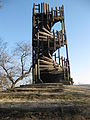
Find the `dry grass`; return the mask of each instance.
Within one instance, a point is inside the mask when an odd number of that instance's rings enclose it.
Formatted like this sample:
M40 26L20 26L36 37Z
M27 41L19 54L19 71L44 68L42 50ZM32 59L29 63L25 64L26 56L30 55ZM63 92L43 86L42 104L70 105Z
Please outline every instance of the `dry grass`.
M35 91L32 91L32 90L28 92L2 92L0 94L0 104L4 104L11 103L11 104L18 103L35 103L33 102L38 103L60 103L64 104L62 103L66 104L70 103L71 105L72 103L79 104L86 104L90 105L90 89L83 88L79 86L64 86L63 91L58 92L60 91L53 92L55 91L52 92L47 90L46 91L42 91L42 90L38 92L38 89L37 91L34 87Z

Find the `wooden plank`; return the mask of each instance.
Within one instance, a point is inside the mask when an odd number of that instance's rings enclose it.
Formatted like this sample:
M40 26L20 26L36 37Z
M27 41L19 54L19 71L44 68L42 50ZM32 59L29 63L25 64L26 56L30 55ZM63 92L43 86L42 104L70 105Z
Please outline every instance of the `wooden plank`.
M59 64L60 66L60 47L58 50L58 54Z
M35 4L33 4L33 29L34 31L35 23Z
M46 15L47 13L47 2L46 4Z
M55 62L56 60L56 52L55 54Z
M49 3L48 6L48 19L50 19L49 8Z
M37 81L37 64L35 64L35 81Z
M52 64L54 63L43 60L40 59L40 63L46 64L51 65L49 64L54 65Z
M46 3L46 12L47 24L48 22L48 5Z
M60 34L57 30L57 36L59 44L59 48L61 48L61 43L60 38Z
M68 59L68 69L69 79L69 81L71 77L70 70L70 64Z
M68 62L66 58L65 62L66 60L66 67L68 67Z
M50 38L49 40L47 36L47 40L48 50L48 54L50 51Z
M64 60L64 65L66 68L66 63L65 56L63 62Z
M32 72L33 84L35 84L35 67L34 69L33 67Z
M49 12L49 3L48 5L48 14Z
M43 11L45 14L45 3L43 3Z
M38 78L40 81L40 64L39 66L40 62L39 64L39 58L38 60Z
M38 4L38 11L40 14L40 4Z
M47 42L47 38L46 40L47 37L43 38L39 38L39 41L42 41ZM32 40L36 42L37 40L38 39L34 39Z
M59 32L57 30L57 34L59 45L58 54L59 62L59 66L60 64L60 49L61 45Z
M52 59L52 57L50 53L48 54L51 59Z
M47 36L43 36L39 35L39 38L45 39L46 42L47 40Z
M51 35L53 34L47 30L47 29L43 27L42 29L47 33Z
M41 13L43 13L43 4L41 2Z
M64 71L63 75L64 73L64 80L66 80L65 69L64 67L63 73Z
M57 65L55 66L60 65L56 62L58 61L52 61L54 62L54 65Z
M64 31L66 44L66 51L67 61L69 61L68 52L67 40L66 32L65 27L65 22L64 25Z
M63 30L63 20L62 23L62 38L63 48L64 46L64 41Z
M61 70L60 67L55 67L56 70Z
M39 63L39 51L40 53L39 47L40 49L39 44L39 32L37 32L37 36L38 42L37 40L38 44L37 48L38 46L37 51L38 56L36 57L38 57L37 60L37 80L40 80L40 76Z
M62 68L63 66L63 56L61 57L62 61Z
M50 62L53 62L53 59L49 58L50 57L43 56L42 59L44 59Z
M53 37L53 35L48 34L44 32L39 31L39 35L40 34L51 37L52 39Z
M47 27L50 31L50 28L48 24L47 23Z
M53 29L53 33L54 43L54 52L56 49L56 42L54 30Z
M54 68L54 66L52 65L40 65L40 68Z
M54 21L53 9L51 6L51 11L52 17L52 21Z
M48 71L52 71L56 69L54 68L40 68L41 71L46 71L47 70Z
M56 11L54 9L54 17L56 17Z
M56 17L58 17L58 11L56 6Z
M35 15L35 2L33 5L33 15Z

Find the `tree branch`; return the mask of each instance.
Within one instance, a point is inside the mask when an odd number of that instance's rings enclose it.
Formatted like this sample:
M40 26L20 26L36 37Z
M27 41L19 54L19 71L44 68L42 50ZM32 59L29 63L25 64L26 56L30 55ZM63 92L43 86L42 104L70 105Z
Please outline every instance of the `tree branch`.
M21 57L21 65L22 77L24 73L24 69L23 58L23 54Z
M22 75L14 82L15 84L19 81L21 80L28 75L31 71L32 65L27 72L26 72Z
M14 83L14 79L10 76L7 70L3 65L2 67L6 73L7 75L7 76L12 83Z

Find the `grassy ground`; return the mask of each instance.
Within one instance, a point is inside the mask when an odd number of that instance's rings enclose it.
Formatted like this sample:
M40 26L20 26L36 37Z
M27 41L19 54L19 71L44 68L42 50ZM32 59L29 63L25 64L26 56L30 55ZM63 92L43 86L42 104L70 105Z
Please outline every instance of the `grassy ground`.
M90 88L85 86L68 86L50 85L48 86L43 86L35 87L29 86L26 88L16 88L14 91L0 92L0 120L90 120Z
M63 90L60 90L62 89L57 87L57 90L56 87L54 91L53 89L55 88L51 89L53 88L48 89L50 88L39 88L39 91L38 88L32 88L28 91L8 92L0 92L0 104L13 103L13 104L16 103L36 103L34 102L39 103L64 103L68 104L69 103L82 104L86 104L90 105L90 91L89 87L87 88L79 86L63 86Z

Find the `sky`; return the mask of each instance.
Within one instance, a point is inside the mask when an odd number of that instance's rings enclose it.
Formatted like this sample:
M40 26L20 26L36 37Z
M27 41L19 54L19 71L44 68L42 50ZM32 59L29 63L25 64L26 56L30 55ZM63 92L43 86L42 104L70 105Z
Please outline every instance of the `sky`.
M8 42L8 47L9 45L10 49L13 49L16 43L22 41L30 41L30 45L32 42L32 12L33 2L37 3L37 4L42 2L49 3L50 5L50 7L58 7L62 5L63 4L64 5L65 21L67 36L69 52L70 65L71 69L71 75L73 79L75 84L90 84L90 1L88 0L2 0L2 7L0 10L0 39L1 39L6 42ZM59 27L60 26L56 25L56 29L59 29Z

